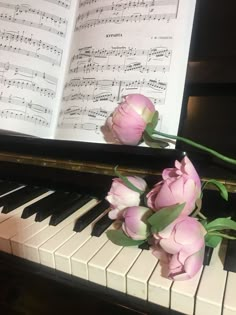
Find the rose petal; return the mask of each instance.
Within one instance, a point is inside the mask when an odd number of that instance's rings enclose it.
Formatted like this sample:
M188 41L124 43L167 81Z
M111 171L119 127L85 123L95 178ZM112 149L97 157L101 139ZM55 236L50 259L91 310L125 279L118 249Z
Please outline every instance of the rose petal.
M182 246L181 244L176 243L173 237L173 235L172 235L167 239L161 239L160 241L160 245L163 249L164 250L168 253L171 254L175 254L179 252L181 250Z
M174 238L177 243L184 245L188 244L192 244L192 245L197 242L198 242L199 239L203 239L202 230L200 227L200 223L195 219L190 217L186 217L185 219L181 221L176 224L176 229L175 236Z
M196 253L197 254L192 255L187 259L186 260L184 265L186 273L192 278L201 268L203 263L204 255L205 248L203 247L201 250Z

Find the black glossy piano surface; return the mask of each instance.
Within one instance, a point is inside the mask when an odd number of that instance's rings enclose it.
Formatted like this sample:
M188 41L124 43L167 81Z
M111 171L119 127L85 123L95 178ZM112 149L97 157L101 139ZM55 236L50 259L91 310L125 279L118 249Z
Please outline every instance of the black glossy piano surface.
M88 194L93 197L102 199L111 182L113 167L118 164L127 170L133 167L136 171L146 163L148 171L146 175L147 180L151 183L157 179L156 175L151 175L164 167L171 166L174 160L182 157L186 151L195 164L200 175L204 178L213 177L234 184L236 180L236 170L234 166L227 165L216 159L178 142L176 150L155 150L136 147L130 147L45 140L1 135L0 140L0 148L2 156L0 164L0 179L4 181L12 181L25 185L35 185L52 190L72 193L75 199L75 193ZM198 0L193 32L179 134L193 139L231 156L236 158L236 144L235 140L236 128L235 120L236 108L236 45L234 37L236 26L236 7L235 0L229 0L225 2L218 0ZM52 268L2 252L0 256L0 300L1 314L72 314L76 313L81 314L135 314L139 312L143 313L166 314L178 314L173 309L159 306L130 296L91 282L60 272L55 273ZM235 216L235 198L234 192L230 198L230 203L226 205L216 197L215 192L208 192L204 202L212 209L219 208L224 210L225 215ZM236 267L235 256L231 251L232 260L228 264L229 268ZM79 160L79 167L73 168ZM108 165L108 172L104 171ZM6 209L10 207L8 202Z

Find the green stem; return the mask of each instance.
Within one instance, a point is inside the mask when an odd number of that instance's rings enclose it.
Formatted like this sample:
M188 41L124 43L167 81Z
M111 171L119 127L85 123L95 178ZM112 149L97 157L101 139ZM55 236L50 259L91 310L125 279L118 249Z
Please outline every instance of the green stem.
M205 216L199 211L197 214L200 218L206 220L208 218Z
M228 235L228 234L213 232L209 232L206 234L213 236L218 236L228 239L235 240L236 238L236 237Z
M236 160L223 155L220 153L212 149L195 142L186 138L179 136L170 135L159 131L153 131L153 133L161 136L167 138L178 140L188 144L192 146L207 152L228 163L236 165ZM153 139L155 139L154 137Z

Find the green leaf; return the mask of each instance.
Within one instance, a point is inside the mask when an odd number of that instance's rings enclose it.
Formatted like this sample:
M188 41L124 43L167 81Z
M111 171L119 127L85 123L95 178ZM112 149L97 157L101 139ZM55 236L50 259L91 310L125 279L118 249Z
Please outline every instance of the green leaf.
M146 126L145 131L150 137L152 136L154 128L153 130L153 128L152 123L148 123Z
M172 206L164 208L158 211L150 217L149 217L148 221L152 227L152 233L155 229L155 232L159 232L163 230L164 228L170 224L179 216L183 209L185 205L185 203L181 204L179 204Z
M205 242L206 246L212 247L214 248L222 241L222 237L220 236L218 236L206 234L205 237Z
M121 230L108 230L106 233L109 240L110 240L115 244L121 246L137 246L145 242L145 240L134 240L125 235L123 231Z
M157 125L158 121L159 114L158 111L155 111L155 112L152 119L151 124L153 129L155 129Z
M167 148L165 147L169 146L168 142L167 142L160 138L156 138L154 139L151 137L150 136L145 130L143 134L143 139L144 141L149 147L154 148Z
M227 201L228 201L228 192L225 186L221 183L216 180L212 179L209 180L203 184L202 189L206 189L205 188L208 184L212 184L218 188L220 192L221 197Z
M236 230L236 222L232 220L229 218L219 218L212 221L205 226L206 230L209 231L223 230L227 229Z
M145 192L141 190L134 185L124 176L120 174L117 170L118 166L116 166L114 170L114 171L117 177L118 176L121 180L122 178L123 183L129 188L134 191L140 194L141 195Z

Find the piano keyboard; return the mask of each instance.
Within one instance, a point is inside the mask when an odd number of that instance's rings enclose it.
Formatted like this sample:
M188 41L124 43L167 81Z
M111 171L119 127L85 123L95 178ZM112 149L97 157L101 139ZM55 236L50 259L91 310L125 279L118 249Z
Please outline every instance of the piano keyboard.
M107 239L105 230L113 228L112 221L107 218L108 205L106 201L100 200L83 194L58 192L32 187L26 187L11 183L0 182L0 251L10 254L49 268L74 278L80 278L123 293L165 308L185 314L200 315L230 315L236 314L236 302L234 290L236 286L236 273L229 270L224 270L224 263L227 247L224 243L214 249L209 266L203 266L199 273L191 280L174 282L161 276L161 267L157 260L150 251L138 248L117 246Z

